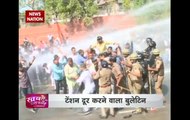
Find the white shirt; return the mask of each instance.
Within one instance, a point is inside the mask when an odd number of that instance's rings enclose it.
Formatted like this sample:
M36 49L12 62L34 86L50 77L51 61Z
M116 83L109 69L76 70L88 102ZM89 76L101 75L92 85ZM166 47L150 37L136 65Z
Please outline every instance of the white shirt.
M69 57L72 58L74 63L77 64L77 54L75 55L72 54L72 55L68 57L69 59Z
M85 62L87 66L87 67L91 74L96 73L95 66L92 61L91 59L87 59L89 60L85 60L87 61Z
M76 82L80 84L83 83L84 83L84 84L85 90L84 88L83 94L86 93L84 94L89 94L94 92L95 88L95 85L91 74L89 70L85 70L87 71L83 71L80 76L77 80Z

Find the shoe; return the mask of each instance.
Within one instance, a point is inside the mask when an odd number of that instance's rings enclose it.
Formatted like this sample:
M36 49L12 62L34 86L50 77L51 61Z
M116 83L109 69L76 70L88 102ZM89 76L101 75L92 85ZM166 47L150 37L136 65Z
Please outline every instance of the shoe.
M34 108L33 110L37 113L39 109L40 108Z
M107 119L107 116L105 116L99 115L99 118L102 119Z
M110 114L111 117L115 117L115 115Z
M85 115L87 115L91 113L91 111L86 111L82 113Z
M37 112L33 109L27 109L30 111L34 113L35 113Z
M80 113L84 115L87 115L91 113L90 109L89 111L81 111L77 112Z
M125 120L125 118L129 118L133 116L131 114L123 117Z
M131 113L135 114L141 114L143 112L141 111L136 110Z

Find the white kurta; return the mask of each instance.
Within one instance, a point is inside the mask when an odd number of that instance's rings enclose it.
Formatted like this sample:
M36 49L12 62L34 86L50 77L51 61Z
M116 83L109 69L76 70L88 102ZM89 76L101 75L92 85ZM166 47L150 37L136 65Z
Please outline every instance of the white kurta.
M91 74L89 70L85 70L87 71L83 71L80 76L77 80L76 82L80 84L79 85L82 83L84 83L85 90L84 88L83 93L84 94L92 94L93 93L95 89L95 85Z

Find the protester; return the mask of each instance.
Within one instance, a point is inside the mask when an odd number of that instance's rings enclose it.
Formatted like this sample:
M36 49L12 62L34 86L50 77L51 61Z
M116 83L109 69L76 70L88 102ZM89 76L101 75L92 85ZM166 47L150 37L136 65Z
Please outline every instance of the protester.
M31 83L27 72L30 67L34 61L35 59L35 57L33 57L33 59L31 63L30 62L29 66L24 66L21 62L19 65L19 86L21 90L25 97L26 97L27 94L32 94L33 92ZM36 109L32 108L33 109L29 109L30 111L36 113L37 112Z
M72 52L70 56L67 57L70 58L68 57L72 58L74 63L76 64L77 62L77 52L75 47L73 47L71 48L71 52Z
M79 93L78 92L79 86L76 86L76 80L78 79L79 75L79 70L78 66L74 63L73 64L73 60L72 58L68 58L68 62L65 67L64 69L66 78L66 80L68 87L68 91L69 89L68 93L71 94Z
M82 64L81 63L80 68L82 72L80 76L76 81L77 84L78 82L79 86L83 83L84 85L84 91L83 89L82 94L93 94L95 90L95 85L93 80L92 75L88 69L87 68L86 64ZM83 110L83 112L85 115L90 113L90 108L85 107Z
M63 85L64 89L64 93L66 94L67 92L67 88L66 81L64 81L64 73L63 65L59 63L59 56L55 55L54 58L53 63L54 63L52 67L53 67L52 72L53 70L53 79L55 80L56 88L56 94L59 94L60 92L60 88L61 90ZM64 85L63 83L64 82Z
M114 42L108 41L104 41L102 36L98 36L97 38L97 42L91 45L90 47L92 48L96 48L98 51L98 53L102 53L106 51L107 47L107 45L114 44Z

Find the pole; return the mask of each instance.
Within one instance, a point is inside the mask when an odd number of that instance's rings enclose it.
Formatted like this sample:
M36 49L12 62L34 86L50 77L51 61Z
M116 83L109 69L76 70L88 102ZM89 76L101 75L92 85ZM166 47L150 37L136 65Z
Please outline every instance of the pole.
M61 41L61 43L67 44L66 43L65 39L62 33L58 22L56 20L56 24L58 32L59 37Z
M152 94L152 76L150 70L148 74L149 76L148 80L149 78L149 84L148 82L149 88L149 94Z
M125 90L130 92L131 91L127 88L120 86L116 86L119 87L121 89Z

